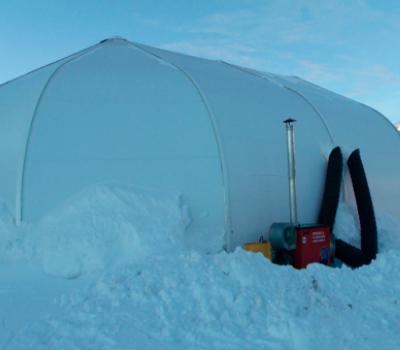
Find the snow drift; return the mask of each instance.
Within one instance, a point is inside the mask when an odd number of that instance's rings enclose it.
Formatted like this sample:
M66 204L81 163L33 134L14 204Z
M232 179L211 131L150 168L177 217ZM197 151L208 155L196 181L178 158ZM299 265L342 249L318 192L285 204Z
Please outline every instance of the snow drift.
M188 213L177 193L139 187L114 182L92 187L69 199L36 224L25 225L16 229L4 208L0 229L0 276L2 280L0 315L3 321L0 330L0 344L5 349L280 349L342 349L395 348L400 343L400 284L398 278L400 271L400 220L380 211L376 213L380 240L378 257L371 265L353 270L344 266L335 269L314 263L300 271L288 266L276 266L259 254L248 253L239 247L232 253L207 254L187 244L185 227L189 224ZM334 233L340 238L359 247L359 228L356 208L346 203L340 203Z
M143 188L121 183L112 182L93 186L71 197L36 224L25 225L20 228L14 227L7 213L3 209L3 227L7 233L0 236L4 250L0 259L13 260L24 257L30 260L42 260L46 272L55 275L74 279L82 274L106 268L121 261L141 260L145 256L151 254L162 254L170 248L183 245L183 232L189 221L187 209L180 205L180 195L172 192Z

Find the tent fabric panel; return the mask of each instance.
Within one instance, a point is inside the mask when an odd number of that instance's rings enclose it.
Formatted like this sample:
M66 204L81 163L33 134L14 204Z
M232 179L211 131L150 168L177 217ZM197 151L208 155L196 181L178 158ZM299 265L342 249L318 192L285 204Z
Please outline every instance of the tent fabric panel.
M360 153L367 179L373 203L375 210L382 210L396 217L400 217L400 189L398 185L399 181L400 168L400 164L398 161L398 154L395 155L384 150L380 150L376 152L364 152L360 147ZM346 174L344 187L345 189L346 200L352 204L356 205L354 196L353 187L350 176Z
M347 98L320 88L301 79L293 77L275 77L274 81L292 88L300 92L310 100L320 112L326 121L338 144L342 144L350 149L361 148L367 151L375 151L380 148L397 153L393 148L393 144L399 147L400 143L400 139L399 134L387 119L374 110L362 104Z
M42 94L55 72L68 61L86 53L93 48L89 48L26 74L20 77L0 85L0 166L0 177L3 181L0 182L0 194L14 218L18 225L21 220L22 183L27 144L30 132L31 123Z
M28 137L31 120L41 93L48 79L56 68L55 66L50 66L22 78L0 86L0 189L1 197L14 217L14 218L20 214L16 212L18 206L17 203L20 199L17 194L17 188L19 187L20 173L22 169L24 160L26 143Z
M400 218L400 186L396 186L399 177L394 174L400 174L400 166L395 159L400 152L400 135L387 119L373 109L344 97L327 91L297 78L275 78L281 83L287 84L304 94L319 110L328 124L336 142L341 147L345 157L350 155L352 151L359 148L370 187L372 199L375 207L386 211ZM346 188L351 188L350 178L347 178ZM352 198L352 190L346 190L347 194Z
M220 132L227 163L230 199L232 233L232 246L234 247L250 239L257 240L260 234L265 234L273 221L289 221L286 132L283 121L289 117L297 119L296 128L296 151L298 158L299 219L306 222L315 220L319 207L326 169L326 162L319 149L326 143L331 143L328 132L315 112L305 101L295 94L275 84L271 84L253 75L234 68L220 62L191 58L187 56L153 48L145 47L149 51L187 71L199 85L205 94L214 113Z
M222 183L216 171L219 167L219 160L215 158L200 159L194 158L190 159L165 159L91 160L83 161L75 160L27 161L26 168L24 199L24 216L28 222L36 221L73 194L93 184L114 181L124 182L146 187L182 192L183 203L189 207L191 224L200 226L212 223L216 227L220 229L224 227L222 207L220 196Z
M143 71L138 58L142 59L140 50L130 51L131 55L118 60L113 58L115 73L109 66L109 51L114 52L107 46L94 57L90 56L65 66L52 80L43 96L36 118L32 126L32 136L43 140L34 149L30 148L27 157L34 160L46 159L118 159L148 157L214 157L218 155L208 119L204 117L206 112L203 102L189 81L180 71L151 59L151 63L158 69L162 68L163 72L152 71L150 67ZM37 135L38 131L35 124L39 121L43 125L47 126L41 131L47 135ZM178 135L172 143L165 136L166 132L174 132ZM136 69L131 77L129 68L123 73L123 65L134 65ZM196 133L185 131L195 119ZM84 75L97 77L96 83ZM121 97L121 93L129 98L125 101ZM148 59L143 61L149 66ZM193 144L197 147L186 147ZM74 74L80 78L74 79Z
M182 192L190 207L192 222L198 226L224 228L223 184L219 154L212 126L202 99L193 85L182 72L159 59L154 58L131 45L114 42L105 45L94 53L86 55L63 66L52 79L43 95L32 125L28 148L23 191L23 218L28 221L36 220L74 193L92 184L111 180Z

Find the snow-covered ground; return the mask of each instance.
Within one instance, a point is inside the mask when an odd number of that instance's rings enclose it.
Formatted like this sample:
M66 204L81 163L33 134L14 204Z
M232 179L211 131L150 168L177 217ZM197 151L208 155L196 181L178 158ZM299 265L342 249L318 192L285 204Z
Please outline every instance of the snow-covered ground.
M37 223L16 228L3 206L0 224L0 349L278 349L400 349L400 221L383 212L376 212L379 235L379 255L371 264L354 270L347 267L335 268L314 264L303 270L296 270L291 267L275 265L261 255L247 252L239 247L232 253L207 254L188 248L185 242L185 227L191 223L187 211L181 204L179 194L130 186L118 183L109 183L90 188L75 196ZM335 226L335 235L354 245L359 245L359 232L357 212L353 206L341 202Z

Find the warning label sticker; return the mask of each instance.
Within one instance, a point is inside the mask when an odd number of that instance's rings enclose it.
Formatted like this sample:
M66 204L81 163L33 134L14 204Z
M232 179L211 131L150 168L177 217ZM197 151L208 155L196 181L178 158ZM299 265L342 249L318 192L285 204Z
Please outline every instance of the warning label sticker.
M325 232L321 231L317 231L312 233L312 242L315 243L325 242Z

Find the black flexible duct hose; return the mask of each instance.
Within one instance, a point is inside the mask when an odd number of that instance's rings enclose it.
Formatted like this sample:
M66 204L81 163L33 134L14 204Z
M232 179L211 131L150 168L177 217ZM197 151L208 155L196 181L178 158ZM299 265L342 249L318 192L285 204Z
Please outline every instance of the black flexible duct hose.
M350 156L347 163L349 168L358 209L361 232L361 250L350 245L349 244L337 239L335 241L336 249L335 256L348 265L355 267L359 267L366 264L370 264L371 260L376 258L377 250L377 230L374 212L370 193L363 165L361 159L359 149L356 149Z
M335 256L348 265L354 267L358 267L370 263L372 259L376 259L377 249L377 234L376 223L369 189L359 151L358 149L352 153L347 162L352 180L359 216L361 231L361 250L339 239L335 239ZM331 232L332 232L339 200L343 166L343 160L340 148L336 147L332 151L329 157L327 173L324 194L318 221L319 224L329 225Z
M376 258L378 244L377 241L377 230L373 206L371 197L364 169L361 159L359 149L356 149L350 156L347 163L349 168L358 209L361 232L361 250L369 255L372 259Z
M325 186L322 203L318 220L318 224L330 225L330 232L332 232L338 205L339 200L343 166L343 159L340 147L335 147L332 151L329 157L326 179Z

